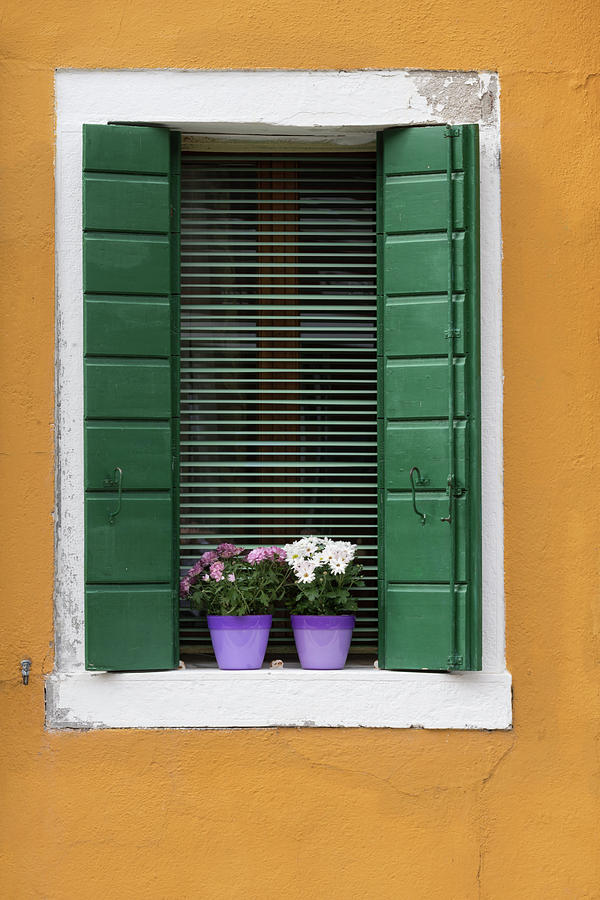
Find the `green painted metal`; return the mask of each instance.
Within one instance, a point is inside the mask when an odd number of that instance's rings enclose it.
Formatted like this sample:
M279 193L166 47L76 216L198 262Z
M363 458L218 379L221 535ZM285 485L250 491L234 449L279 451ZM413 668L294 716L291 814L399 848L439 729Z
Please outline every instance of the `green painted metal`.
M481 474L481 397L480 352L481 331L480 320L480 223L479 156L479 132L477 126L462 126L462 140L452 140L453 152L462 153L464 170L469 176L465 182L465 208L467 212L467 243L465 257L466 274L471 298L468 310L467 354L472 361L468 371L469 421L469 468L468 573L471 599L467 607L468 617L465 626L465 667L476 670L482 667L482 537ZM463 144L457 152L457 144Z
M173 576L173 632L177 640L177 659L179 655L180 633L179 606L180 544L180 433L181 429L180 412L180 393L179 386L181 357L181 133L172 132L170 136L170 216L169 235L171 260L170 273L170 302L174 312L171 318L170 338L171 342L171 376L172 441L171 456L172 497L171 561Z
M86 668L104 670L175 668L178 663L178 480L175 462L178 450L179 257L178 250L179 138L160 128L84 125L84 182L83 189L84 257L85 564Z
M446 225L448 278L447 285L447 306L448 324L445 334L448 344L447 362L448 378L448 425L447 429L448 449L448 467L447 486L448 508L447 515L442 517L440 521L448 526L450 534L449 549L449 604L451 611L451 652L447 658L447 665L450 670L461 669L465 657L458 653L458 629L456 598L456 582L461 576L456 557L458 552L462 553L465 541L458 542L458 517L455 499L456 486L455 465L455 416L460 414L456 400L456 370L454 349L455 331L453 294L455 278L454 266L453 240L455 227L454 218L454 193L452 139L461 133L448 126L444 134L446 139L447 153L446 185L448 200L446 205L447 219Z
M478 135L476 126L391 129L381 134L378 147L379 170L378 267L380 303L379 382L379 529L384 538L379 560L380 633L379 662L383 668L418 669L479 669L481 665L481 512L480 463Z

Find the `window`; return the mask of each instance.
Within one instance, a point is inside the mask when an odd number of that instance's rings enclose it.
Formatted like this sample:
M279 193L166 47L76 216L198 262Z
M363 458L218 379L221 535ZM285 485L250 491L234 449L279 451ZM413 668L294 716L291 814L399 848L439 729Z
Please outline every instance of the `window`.
M86 507L86 636L88 669L164 669L178 665L177 554L184 572L202 552L230 539L247 546L287 542L314 531L358 541L362 559L371 563L357 620L354 648L380 647L382 667L404 669L476 669L480 667L479 306L478 132L475 126L398 128L379 132L379 155L319 154L195 155L182 166L178 134L146 126L85 125L83 154ZM277 616L270 648L292 649L283 608Z
M379 454L386 481L379 493L379 538L386 564L380 571L380 659L386 668L477 669L479 665L477 518L476 443L467 423L476 419L473 361L478 320L469 318L473 268L475 154L471 128L387 128L404 124L401 116L383 126L379 160L388 195L378 194L380 229L378 270L385 286L379 299ZM88 132L95 135L85 157L86 413L86 509L87 651L91 669L169 669L179 659L175 610L177 579L179 407L174 374L180 362L180 342L173 310L178 304L178 215L173 215L179 195L179 127L94 126ZM460 693L459 722L506 721L507 675L490 666L489 629L486 674L466 676L375 672L376 682L353 669L343 674L340 684L353 682L352 699L336 695L342 714L331 706L339 677L299 678L288 671L280 675L281 699L273 696L273 673L268 673L271 710L247 714L245 724L428 724L403 689L415 685L439 728L450 719L431 711L448 691ZM83 709L78 684L97 694L93 708L105 689L140 692L149 680L174 687L176 679L205 697L210 678L177 673L165 681L155 675L77 676L59 646L59 673L50 682L50 721L60 721L58 710ZM140 705L124 724L244 724L235 715L192 717L143 713ZM318 695L319 716L284 712L290 684L303 681L303 702ZM263 376L272 349L257 330L255 372L262 399L277 390ZM414 501L407 478L415 450L427 449L428 464L419 467ZM452 434L457 479L446 492L449 445L442 442ZM365 711L375 683L387 700L374 717ZM441 346L427 342L447 311L453 310ZM502 697L501 710L486 716L481 704L483 693ZM286 392L287 416L295 414L303 389ZM265 418L258 416L259 456L266 457ZM291 330L288 339L301 357L306 345ZM303 331L302 311L293 304L295 331ZM233 708L241 681L227 685ZM416 538L411 536L422 512L428 519ZM282 285L283 306L298 291ZM300 208L290 233L300 235ZM277 274L263 272L257 276L277 284ZM435 135L427 157L424 135ZM59 241L59 289L64 280ZM454 533L456 552L452 553L448 533ZM411 547L401 558L397 546ZM65 591L59 580L58 603ZM442 521L450 516L457 530ZM86 121L80 104L78 122ZM181 349L186 353L185 324ZM164 542L165 528L174 542ZM448 564L455 566L449 584ZM402 484L392 481L402 471Z
M358 540L365 573L351 655L377 657L377 407L376 151L301 152L293 143L282 153L280 141L271 152L236 151L235 146L221 152L188 152L182 154L181 277L180 540L181 569L184 573L203 551L228 538L242 546L289 542L302 534L328 532L339 539ZM182 608L180 616L181 655L213 654L203 619ZM276 610L267 657L295 658L288 614Z

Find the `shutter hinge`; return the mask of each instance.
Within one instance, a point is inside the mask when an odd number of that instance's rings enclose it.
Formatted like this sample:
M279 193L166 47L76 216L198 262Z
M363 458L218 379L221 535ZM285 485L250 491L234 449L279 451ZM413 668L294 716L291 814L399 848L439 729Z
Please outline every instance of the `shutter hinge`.
M444 330L444 335L446 339L455 339L461 337L461 330L458 328L448 328Z
M451 654L448 658L447 664L450 671L458 669L462 667L464 659L462 655L458 654Z
M443 136L449 138L454 137L458 137L460 134L460 127L454 126L448 126L447 125Z
M445 493L448 497L452 491L452 497L458 498L462 496L466 493L466 489L458 484L455 475L449 473L447 480Z
M21 667L22 681L23 685L28 685L29 681L29 677L32 663L31 659L22 659L21 662Z

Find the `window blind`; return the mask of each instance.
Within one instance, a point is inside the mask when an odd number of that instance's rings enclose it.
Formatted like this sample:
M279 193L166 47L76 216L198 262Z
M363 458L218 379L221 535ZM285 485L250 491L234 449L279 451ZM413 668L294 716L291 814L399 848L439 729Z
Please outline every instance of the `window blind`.
M181 331L180 534L182 575L203 552L228 539L246 547L285 542L312 533L356 541L365 570L365 588L361 590L352 652L374 653L377 645L377 544L376 165L375 152L288 153L183 153L181 208ZM180 629L181 653L208 650L210 642L203 618L181 609ZM276 611L268 653L272 657L294 647L286 612Z

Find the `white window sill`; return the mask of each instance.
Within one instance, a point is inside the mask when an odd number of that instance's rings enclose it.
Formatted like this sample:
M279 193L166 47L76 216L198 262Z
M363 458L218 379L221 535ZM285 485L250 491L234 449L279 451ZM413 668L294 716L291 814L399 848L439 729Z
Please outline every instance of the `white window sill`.
M241 672L204 668L148 673L56 673L48 676L46 682L46 726L51 729L80 728L168 728L335 727L462 729L498 730L511 728L512 722L511 679L510 673L431 673L382 671L368 666L356 666L337 671L315 672L288 665L283 668Z

